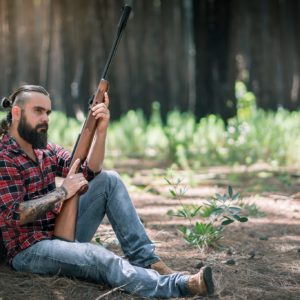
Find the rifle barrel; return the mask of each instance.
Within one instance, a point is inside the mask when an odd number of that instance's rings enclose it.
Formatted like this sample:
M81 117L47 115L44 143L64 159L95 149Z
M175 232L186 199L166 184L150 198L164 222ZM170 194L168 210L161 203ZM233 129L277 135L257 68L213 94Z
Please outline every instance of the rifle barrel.
M122 9L123 10L118 26L116 35L111 49L102 75L102 79L105 79L107 72L114 54L116 50L123 32L123 31L125 28L129 15L131 11L131 7L129 5L125 5Z

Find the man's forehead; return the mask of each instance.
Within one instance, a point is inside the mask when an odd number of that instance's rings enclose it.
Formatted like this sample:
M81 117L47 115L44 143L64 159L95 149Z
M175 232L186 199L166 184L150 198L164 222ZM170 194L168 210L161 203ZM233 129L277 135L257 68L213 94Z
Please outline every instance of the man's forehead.
M50 98L46 95L36 92L26 92L28 95L27 101L25 101L25 106L31 106L29 107L35 106L49 108L51 108L51 102Z

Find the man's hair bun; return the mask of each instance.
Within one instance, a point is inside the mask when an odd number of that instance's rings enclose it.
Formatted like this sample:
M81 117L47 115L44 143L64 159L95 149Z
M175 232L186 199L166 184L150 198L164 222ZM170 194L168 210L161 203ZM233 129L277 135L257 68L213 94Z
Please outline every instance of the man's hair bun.
M11 101L6 97L2 98L1 102L1 106L3 109L7 109L11 107L12 105Z

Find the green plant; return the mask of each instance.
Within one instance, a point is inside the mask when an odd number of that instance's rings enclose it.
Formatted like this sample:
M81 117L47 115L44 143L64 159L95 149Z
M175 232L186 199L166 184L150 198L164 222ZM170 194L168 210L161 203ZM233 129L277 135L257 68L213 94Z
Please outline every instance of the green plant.
M167 114L167 119L166 124L164 127L164 132L168 140L168 152L169 158L172 162L176 162L179 166L186 169L190 168L190 161L192 157L193 142L196 125L196 120L194 115L190 113L182 113L177 110L175 110Z
M185 226L180 226L179 229L182 232L184 240L189 244L191 245L195 245L201 248L216 247L217 245L217 241L222 238L222 234L223 228L218 228L214 227L212 223L195 222L197 223L193 224L192 228L189 228Z
M111 162L131 158L151 159L159 163L175 164L183 169L196 169L203 166L244 164L249 165L263 161L274 167L285 165L300 165L298 150L300 146L300 111L289 112L283 109L279 109L275 112L265 111L256 107L255 98L246 88L243 83L237 82L236 86L237 106L237 114L226 122L216 115L209 115L198 120L192 113L186 113L175 110L171 111L167 114L165 122L162 121L159 103L153 101L151 114L148 119L140 110L130 111L117 120L111 122L107 139L107 157ZM49 130L49 140L69 148L73 146L81 129L82 123L74 119L66 117L63 113L54 111L51 115ZM289 184L289 178L282 177L281 181L285 184ZM5 113L1 113L4 118Z
M231 186L228 187L228 192L222 195L217 193L214 198L207 200L206 204L201 206L193 205L187 205L183 203L182 198L187 190L186 186L182 187L182 179L173 179L164 178L170 187L169 190L173 198L177 199L181 205L175 212L171 210L166 213L170 216L174 216L183 218L188 220L189 225L187 226L182 225L178 228L182 234L184 239L188 244L197 246L200 249L217 246L219 241L223 236L224 227L236 221L241 222L247 222L248 220L246 217L241 215L242 208L233 204L237 202L239 197L239 193L234 194ZM192 221L196 218L200 218L204 221Z
M266 215L266 213L260 210L255 203L248 204L246 203L241 203L240 205L247 216L256 217L265 217Z
M73 118L68 118L64 113L57 111L53 111L50 116L49 129L49 139L51 142L59 144L67 148L72 148L74 145L79 134L81 130L82 123Z
M229 186L227 193L222 194L216 193L214 198L208 200L208 206L210 206L212 210L211 214L216 220L221 222L221 225L225 226L230 224L236 221L241 222L247 222L248 218L241 215L242 208L236 205L234 205L237 201L240 195L239 191L235 195L231 186Z
M293 184L292 180L292 176L290 174L286 173L281 173L277 175L278 180L284 185L287 187L291 187Z
M109 235L105 237L106 236L101 236L100 234L96 233L94 237L94 241L95 243L100 245L104 247L107 247L107 244L110 239L111 239L112 235Z
M172 216L188 218L192 219L194 217L198 215L199 215L199 211L201 210L201 206L193 205L189 205L181 204L181 208L177 209L175 213L173 210L169 210L167 213L167 215ZM172 194L174 197L178 197L179 196L175 196L175 192L174 194L172 190Z
M237 81L235 84L235 94L237 101L237 115L239 120L242 121L247 121L251 119L252 119L256 112L256 99L255 95L251 92L248 91L246 85L241 81Z
M116 156L137 157L145 157L146 142L147 142L145 133L147 128L147 123L142 111L140 110L130 110L118 121L111 124L109 128L109 132L107 141L108 143L109 152L115 152Z

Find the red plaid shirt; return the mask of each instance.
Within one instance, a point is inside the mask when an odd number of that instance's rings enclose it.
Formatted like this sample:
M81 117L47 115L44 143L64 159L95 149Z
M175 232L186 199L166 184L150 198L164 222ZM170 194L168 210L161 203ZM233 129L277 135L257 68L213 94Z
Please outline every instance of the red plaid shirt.
M55 189L55 176L66 177L69 171L70 157L69 152L57 145L49 143L46 149L38 149L34 150L38 162L34 162L19 146L13 138L5 134L0 142L0 227L4 244L7 250L7 254L11 261L16 254L37 242L44 239L52 239L54 227L56 217L59 211L59 205L51 211L48 211L43 217L38 219L31 223L20 225L20 217L19 206L21 202L35 199L44 196ZM95 174L84 164L80 167L87 180L91 180Z

